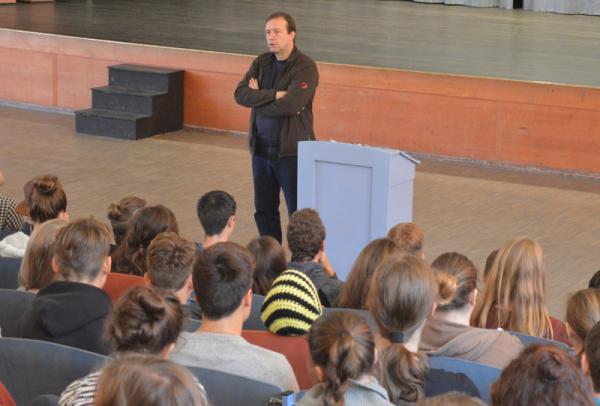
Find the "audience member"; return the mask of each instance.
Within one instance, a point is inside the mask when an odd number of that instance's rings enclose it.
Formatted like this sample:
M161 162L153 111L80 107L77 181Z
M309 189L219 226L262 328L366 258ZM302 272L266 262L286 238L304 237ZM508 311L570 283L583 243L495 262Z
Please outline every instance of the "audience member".
M317 291L311 280L302 272L295 270L287 270L277 277L266 296L261 308L261 319L271 333L286 336L305 335L315 320L321 316L322 310Z
M255 264L255 269L253 279L253 285L252 289L254 294L265 296L270 289L274 279L278 277L281 273L287 269L287 262L286 255L284 250L277 240L269 236L264 236L254 239L248 243L247 248L253 257Z
M338 311L326 315L317 320L310 329L308 337L309 346L315 372L319 383L307 392L298 403L298 406L332 406L342 404L346 406L371 405L391 405L386 391L378 382L373 374L376 360L376 352L374 338L370 328L364 319L357 315L347 312Z
M146 206L147 202L139 197L132 196L123 198L117 203L111 203L108 207L108 212L107 216L110 221L113 232L115 243L114 247L119 246L124 238L127 228L128 223L138 209Z
M175 292L180 302L183 306L185 315L194 319L202 320L202 313L197 303L191 304L189 302L193 290L192 273L193 264L195 259L196 251L194 244L186 240L175 233L171 232L164 232L156 236L149 245L147 252L147 263L148 271L144 276L150 283L152 287L158 290L171 290Z
M172 292L155 292L150 287L138 286L128 292L118 300L105 325L105 338L112 348L113 356L117 358L129 353L147 353L166 357L173 348L182 328L183 313L177 297ZM96 392L97 382L103 370L99 370L91 373L84 377L70 384L62 394L59 401L60 406L89 406L93 404Z
M397 245L390 238L381 238L372 241L363 248L354 263L351 271L341 290L336 306L340 308L362 309L366 309L369 289L376 268L388 259L390 255L399 254L401 253Z
M24 187L25 200L17 205L16 212L31 219L34 228L44 222L56 218L68 220L66 195L58 179L55 175L42 175L34 178L28 182ZM23 258L29 237L28 234L24 232L29 230L24 230L12 234L4 238L0 243L0 256Z
M379 381L386 389L392 403L415 402L426 396L433 396L455 390L475 396L479 395L475 386L465 375L452 373L439 369L429 369L427 355L418 352L421 333L427 318L434 311L437 288L434 276L430 268L422 259L412 255L392 256L377 269L369 294L368 306L378 326L377 344L379 349L380 375Z
M456 392L450 392L445 394L427 398L417 404L420 406L487 406L484 402L478 398L470 397L462 393Z
M60 219L54 219L43 223L35 228L29 240L21 265L19 273L19 283L22 289L36 293L41 289L49 285L55 278L55 273L52 267L52 262L55 255L55 241L58 231L67 224L67 221Z
M432 264L438 286L438 294L436 310L426 323L422 333L419 348L424 351L428 351L434 354L464 359L503 368L522 351L523 347L519 339L503 330L482 329L469 326L470 318L477 299L477 270L472 262L465 256L455 252L441 254Z
M483 293L483 297L474 310L471 321L472 326L487 328L495 328L499 327L524 334L557 340L570 345L565 326L561 321L549 316L546 306L546 295L545 276L542 263L543 253L541 246L534 240L527 238L518 238L507 243L499 251Z
M325 253L325 241L326 233L325 228L317 211L308 207L294 212L290 218L287 230L287 241L291 254L291 261L288 266L304 273L310 278L316 287L322 304L327 307L333 306L336 302L344 283L337 277L329 262Z
M417 256L424 259L424 234L421 228L416 223L400 223L390 229L388 233L387 237L396 243L400 249L405 253Z
M102 289L111 265L109 253L112 235L108 226L92 218L76 220L66 225L58 231L55 243L55 258L52 264L53 270L59 274L61 280L55 281L39 291L30 310L24 314L19 323L18 331L19 337L45 340L104 354L109 351L102 337L103 324L111 309L111 300Z
M512 361L503 371L500 377L492 386L491 398L493 406L519 405L562 406L593 406L592 394L589 382L570 356L557 346L549 345L532 344L525 349L520 356Z
M598 270L592 277L589 281L588 286L589 288L593 288L600 289L600 270Z
M124 240L114 251L113 258L113 265L112 270L116 272L141 276L145 274L147 270L146 257L146 252L151 242L159 233L167 231L178 233L179 231L177 222L175 216L171 210L166 207L161 205L155 206L147 206L137 210L128 225Z
M195 332L182 334L172 355L172 359L182 364L220 370L229 373L273 384L285 390L298 391L298 385L291 367L284 356L251 344L241 337L242 326L250 313L252 298L252 290L253 260L246 249L234 243L224 242L213 245L202 252L195 262L193 272L193 283L197 299L204 316L202 326Z
M491 251L486 260L485 266L483 274L483 283L487 283L490 274L499 251L498 249Z
M236 222L236 203L233 197L225 191L211 191L203 195L197 202L197 216L204 230L205 235L202 243L197 245L198 251L220 242L225 242L229 240L234 230Z
M570 297L567 303L566 322L566 328L568 336L578 358L582 355L586 338L588 333L600 320L600 290L589 288L577 292Z
M12 198L8 196L0 195L0 241L6 236L19 231L23 225L23 218L16 212L17 202ZM4 175L0 169L0 186L4 185Z
M209 406L206 394L190 372L185 368L163 358L150 355L132 354L112 360L104 369L99 379L97 393L93 406L134 406L138 405L151 406Z
M589 376L592 386L595 405L600 405L600 323L597 323L589 332L585 340L584 349L581 359L581 364L583 371Z

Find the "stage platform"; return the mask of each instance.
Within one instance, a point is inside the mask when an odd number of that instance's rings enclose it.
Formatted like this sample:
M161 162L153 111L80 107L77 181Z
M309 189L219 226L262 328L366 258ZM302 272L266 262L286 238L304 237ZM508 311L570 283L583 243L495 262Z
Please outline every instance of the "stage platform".
M600 174L600 85L598 44L600 40L600 17L559 15L518 10L486 9L393 1L330 0L270 1L196 0L170 1L60 0L54 3L4 5L0 7L0 99L66 109L89 108L91 87L106 85L106 65L120 63L135 63L186 69L185 124L234 131L246 131L248 111L235 105L232 92L254 56L265 50L263 30L265 16L281 8L295 16L298 26L298 47L318 61L321 77L315 107L315 125L319 138L387 146L412 151L467 159L546 168L592 174Z

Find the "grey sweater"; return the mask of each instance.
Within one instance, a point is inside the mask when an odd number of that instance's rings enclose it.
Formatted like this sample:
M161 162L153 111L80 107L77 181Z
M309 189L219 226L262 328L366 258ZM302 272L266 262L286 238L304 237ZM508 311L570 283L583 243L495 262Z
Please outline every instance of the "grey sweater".
M345 406L387 406L392 405L389 400L386 390L380 386L376 379L372 377L368 377L359 381L350 379L349 386L344 394L344 402ZM323 406L323 388L319 383L304 394L296 406Z

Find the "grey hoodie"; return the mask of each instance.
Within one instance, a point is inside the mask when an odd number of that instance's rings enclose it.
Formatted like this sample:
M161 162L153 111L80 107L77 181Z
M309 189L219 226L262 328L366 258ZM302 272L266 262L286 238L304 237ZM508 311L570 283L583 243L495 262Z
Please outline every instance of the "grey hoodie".
M427 321L423 330L420 343L420 350L438 355L464 359L500 368L504 368L511 360L517 357L524 347L518 338L501 329L485 329L472 327L444 320L436 313Z

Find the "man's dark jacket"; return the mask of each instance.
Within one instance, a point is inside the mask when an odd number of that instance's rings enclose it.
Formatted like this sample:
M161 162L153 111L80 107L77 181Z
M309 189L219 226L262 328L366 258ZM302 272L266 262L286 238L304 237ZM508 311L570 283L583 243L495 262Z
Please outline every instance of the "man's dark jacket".
M288 63L280 78L273 89L264 89L254 90L249 88L248 83L251 78L257 78L260 89L269 70L273 69L275 55L271 52L260 55L254 60L244 78L238 85L235 91L235 99L238 104L252 109L250 121L249 138L250 151L254 154L256 143L257 132L255 123L257 114L266 117L277 117L282 119L280 150L280 157L297 156L297 145L298 141L314 140L312 104L319 78L318 72L315 62L295 48L288 59ZM280 99L276 99L276 91L287 91L286 95Z

